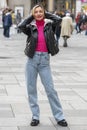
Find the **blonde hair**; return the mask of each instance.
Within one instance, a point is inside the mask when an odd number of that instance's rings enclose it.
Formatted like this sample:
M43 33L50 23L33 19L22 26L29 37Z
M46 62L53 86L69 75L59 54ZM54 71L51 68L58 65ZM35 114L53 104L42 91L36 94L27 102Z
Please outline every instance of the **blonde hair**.
M41 7L43 10L45 15L45 11L43 6L39 4L38 4L33 7L31 12L34 17L35 10L36 8Z

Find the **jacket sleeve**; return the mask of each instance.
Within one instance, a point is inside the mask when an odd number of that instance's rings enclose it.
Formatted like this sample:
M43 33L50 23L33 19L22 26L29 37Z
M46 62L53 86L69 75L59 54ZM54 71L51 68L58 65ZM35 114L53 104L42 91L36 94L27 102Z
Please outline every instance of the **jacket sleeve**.
M60 16L53 14L49 12L45 12L45 18L48 19L52 20L52 23L53 31L55 31L56 26L60 25L62 21L62 18Z
M18 28L24 33L27 35L31 34L30 33L30 26L29 25L32 21L34 19L32 15L30 16L20 23L17 27Z
M45 12L45 18L52 20L54 23L57 23L60 22L58 23L62 22L62 18L60 16L53 14L49 12Z

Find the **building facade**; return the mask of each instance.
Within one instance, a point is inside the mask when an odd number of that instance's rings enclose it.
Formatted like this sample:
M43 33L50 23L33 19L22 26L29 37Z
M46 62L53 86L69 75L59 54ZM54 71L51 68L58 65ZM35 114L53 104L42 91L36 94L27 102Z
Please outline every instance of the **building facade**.
M47 10L51 12L54 12L55 10L62 11L70 10L73 14L77 14L75 13L79 11L77 10L81 10L81 9L80 5L84 2L82 1L87 1L87 0L7 0L7 2L8 6L14 10L16 12L18 8L21 12L23 18L24 17L28 16L32 7L39 2L41 2L45 8ZM87 6L87 3L86 4Z
M29 16L29 12L31 8L31 0L7 0L7 3L8 7L9 7L15 11L15 14L19 8L20 11L22 16L22 17L26 17L28 14Z

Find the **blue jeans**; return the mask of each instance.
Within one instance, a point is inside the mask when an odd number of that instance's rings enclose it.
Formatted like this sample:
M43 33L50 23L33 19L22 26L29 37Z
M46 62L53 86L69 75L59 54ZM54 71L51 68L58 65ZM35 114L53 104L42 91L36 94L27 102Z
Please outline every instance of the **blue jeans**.
M50 63L50 58L48 53L46 52L36 52L33 58L28 58L26 66L26 76L27 86L29 101L30 107L33 115L32 118L34 119L38 119L39 121L40 116L40 112L38 103L37 102L37 88L36 86L38 73L40 75L41 81L44 87L50 104L54 118L58 121L64 119L65 119L63 113L62 107L60 103L59 99L57 95L57 93L54 88L53 79L52 81L51 71L49 63Z
M9 35L10 31L10 27L8 26L4 26L4 36L9 38L10 34Z
M85 32L85 35L87 35L87 29Z

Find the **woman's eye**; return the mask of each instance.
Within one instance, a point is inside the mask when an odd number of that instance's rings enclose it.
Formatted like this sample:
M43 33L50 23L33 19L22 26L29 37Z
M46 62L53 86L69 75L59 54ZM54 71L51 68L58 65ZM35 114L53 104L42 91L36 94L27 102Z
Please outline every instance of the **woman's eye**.
M35 15L37 12L38 11L35 11Z
M41 13L42 13L42 11L38 11Z

